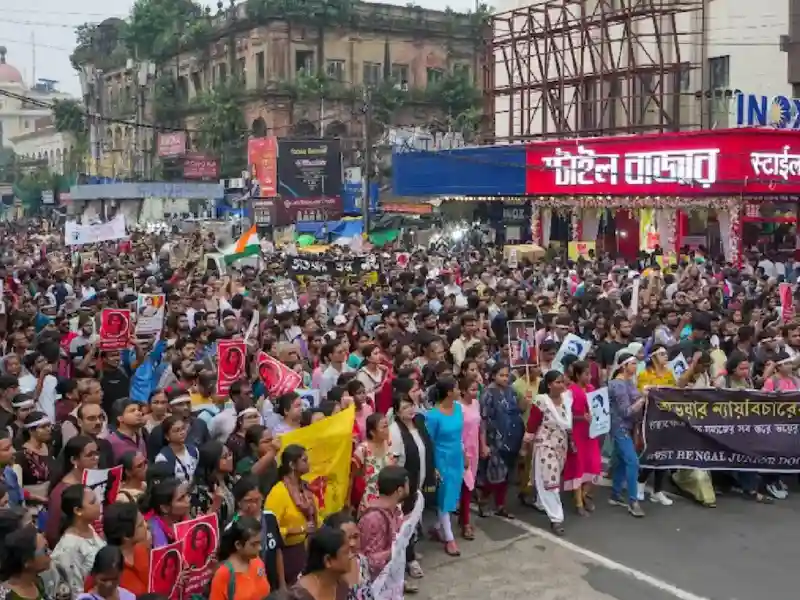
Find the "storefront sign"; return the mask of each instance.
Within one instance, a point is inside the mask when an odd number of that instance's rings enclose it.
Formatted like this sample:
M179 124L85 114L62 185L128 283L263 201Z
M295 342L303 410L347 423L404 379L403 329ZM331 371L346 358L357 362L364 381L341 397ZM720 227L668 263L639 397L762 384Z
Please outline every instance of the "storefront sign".
M796 130L800 129L800 99L783 96L767 96L755 94L747 94L739 93L736 97L736 111L737 125L750 127L755 126L767 126L779 128Z
M251 201L252 217L252 222L257 225L268 226L273 224L275 211L275 201L270 199L255 199Z
M753 129L743 130L725 130L580 140L536 143L527 146L527 194L577 195L581 194L689 196L731 194L783 194L800 192L800 135L792 132Z
M421 215L432 214L433 210L433 206L428 203L412 203L386 202L381 205L382 211L388 213Z
M197 153L188 153L184 160L184 179L202 179L213 180L219 178L219 161L215 158L209 157L203 154Z
M186 151L186 132L169 132L167 133L159 133L157 139L157 152L159 157L164 158L171 158L183 156Z

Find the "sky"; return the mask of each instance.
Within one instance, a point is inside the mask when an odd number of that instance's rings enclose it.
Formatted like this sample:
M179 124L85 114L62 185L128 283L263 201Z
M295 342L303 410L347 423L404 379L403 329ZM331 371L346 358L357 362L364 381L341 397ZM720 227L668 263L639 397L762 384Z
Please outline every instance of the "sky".
M32 8L22 8L26 4L4 0L0 0L0 45L7 47L7 62L20 70L27 85L40 78L57 80L60 89L77 97L80 93L78 79L69 62L69 56L75 45L74 27L86 22L98 22L109 17L126 17L135 0L76 0L66 3L61 0L32 0ZM471 10L475 4L474 0L450 0L444 4L439 0L414 0L418 4L426 8L444 9L445 4L458 11ZM216 0L203 2L216 8ZM407 0L397 0L391 3L405 5Z

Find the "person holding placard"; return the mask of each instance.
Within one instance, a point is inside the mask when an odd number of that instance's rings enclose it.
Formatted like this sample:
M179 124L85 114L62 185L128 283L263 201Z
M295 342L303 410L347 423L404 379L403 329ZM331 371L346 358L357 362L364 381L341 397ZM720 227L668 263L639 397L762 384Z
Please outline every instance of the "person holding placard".
M645 369L637 376L637 389L643 393L651 387L673 387L677 384L676 379L669 367L669 362L667 350L663 345L657 344L651 347L651 352L646 362ZM667 471L659 469L642 469L639 476L637 490L637 497L640 502L645 500L645 489L646 483L652 472L653 478L653 489L649 497L651 502L669 506L673 505L673 500L666 495L662 488Z
M528 430L534 432L525 435L533 436L534 452L531 478L537 493L536 506L546 513L551 523L551 528L556 535L564 535L564 513L560 495L563 473L569 447L569 433L572 429L573 424L571 408L566 401L566 380L559 371L551 370L546 373L541 382L539 392L532 410Z
M571 436L574 451L567 454L563 477L563 490L573 492L577 511L580 516L585 516L594 511L595 507L591 493L593 487L599 480L602 470L600 441L590 437L591 416L588 398L588 394L596 390L591 383L591 369L589 363L584 361L575 361L567 369L569 380L568 390L573 398L571 410L573 426Z

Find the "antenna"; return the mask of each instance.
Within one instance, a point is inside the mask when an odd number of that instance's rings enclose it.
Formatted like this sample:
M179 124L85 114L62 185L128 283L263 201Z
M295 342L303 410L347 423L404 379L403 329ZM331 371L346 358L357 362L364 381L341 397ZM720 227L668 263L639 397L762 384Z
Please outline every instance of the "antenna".
M32 31L31 34L32 62L32 78L30 83L30 87L33 88L37 81L36 76L36 49L35 32Z

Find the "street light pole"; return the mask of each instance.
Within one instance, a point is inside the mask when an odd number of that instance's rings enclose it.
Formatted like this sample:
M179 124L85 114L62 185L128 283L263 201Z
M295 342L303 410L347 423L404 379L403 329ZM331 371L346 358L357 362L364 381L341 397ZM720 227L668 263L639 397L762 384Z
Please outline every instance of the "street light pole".
M368 235L370 228L370 194L373 166L373 158L372 154L373 150L372 127L372 111L371 92L366 88L364 94L365 107L364 105L364 157L363 164L362 205L363 225L364 233Z

